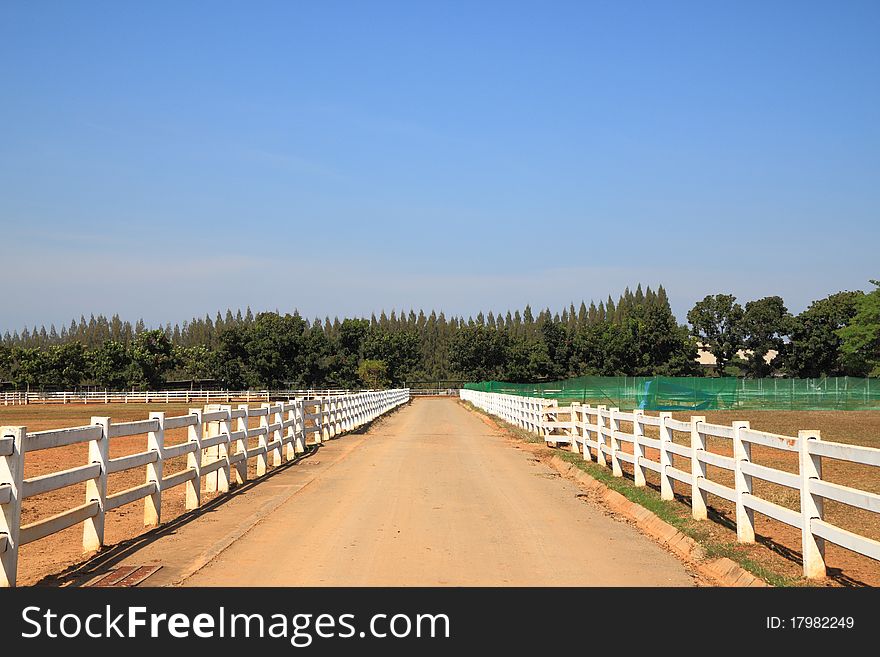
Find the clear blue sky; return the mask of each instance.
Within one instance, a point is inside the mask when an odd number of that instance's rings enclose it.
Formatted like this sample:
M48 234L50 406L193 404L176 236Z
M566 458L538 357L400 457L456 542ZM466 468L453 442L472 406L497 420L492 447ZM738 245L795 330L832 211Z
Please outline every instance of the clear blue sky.
M139 2L4 2L0 6L0 246L3 256L0 331L102 313L163 323L228 308L299 310L307 317L361 314L401 307L441 308L450 314L562 305L620 293L626 285L664 283L680 320L695 300L709 293L732 292L743 300L780 293L796 313L814 299L842 289L866 289L880 270L880 2Z

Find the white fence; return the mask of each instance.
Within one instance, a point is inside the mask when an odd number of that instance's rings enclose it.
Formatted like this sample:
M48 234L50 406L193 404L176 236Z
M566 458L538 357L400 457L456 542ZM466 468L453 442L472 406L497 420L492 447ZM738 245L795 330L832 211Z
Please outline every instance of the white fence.
M796 437L772 434L751 429L748 422L733 422L731 426L710 424L701 415L682 422L663 412L654 417L641 411L623 412L616 408L578 404L562 407L554 400L488 393L462 389L461 398L510 423L543 437L547 443L566 443L585 458L611 468L614 476L622 476L621 461L632 464L635 486L646 486L645 471L650 470L659 474L662 499L673 500L673 480L691 487L692 516L699 520L707 519L707 495L713 494L735 504L738 542L751 543L755 541L754 513L759 513L801 530L804 576L818 579L826 575L824 544L826 540L862 555L880 561L880 542L830 524L824 520L823 500L832 500L880 515L880 495L822 480L822 458L880 467L880 449L823 441L818 431L799 431ZM798 474L760 465L751 461L752 444L797 454ZM798 491L800 502L799 512L756 496L753 486L754 480L762 480ZM734 486L730 487L712 480L707 475L708 464L733 473ZM707 437L721 438L731 444L733 457L708 450ZM673 454L689 459L690 467L685 471L674 466ZM645 436L645 426L659 427L659 439ZM645 447L659 452L658 462L645 457ZM674 442L676 433L689 435L689 445ZM631 423L632 432L620 431L620 422ZM631 445L632 452L622 449L623 443ZM559 415L569 415L569 420L560 420Z
M164 412L152 412L146 420L117 423L106 417L92 417L90 425L28 433L25 427L0 427L0 587L15 586L19 547L78 524L83 523L83 550L92 552L104 544L104 524L107 511L145 499L144 518L146 527L161 524L162 493L178 485L185 485L187 511L200 507L202 480L206 491L227 492L233 482L242 483L248 479L248 461L256 458L256 477L263 476L272 464L274 468L306 451L306 438L312 435L316 444L361 426L411 399L407 388L264 404L259 407L210 405L202 409L190 409L186 416L166 417ZM20 524L22 502L27 498L81 483L87 484L84 504L26 526ZM23 474L26 453L88 442L88 463L61 471L24 479ZM146 470L145 483L108 496L107 475L142 468ZM146 451L109 459L110 441L117 437L145 435ZM187 428L188 441L169 446L163 441L167 430ZM163 465L167 460L186 455L186 468L173 474L163 473ZM249 427L249 418L259 417L259 427ZM258 445L249 449L248 439L258 438Z
M311 399L350 394L350 390L332 389L309 389L305 390L246 390L242 391L220 390L126 391L64 391L42 392L8 391L0 393L0 403L6 405L89 403L188 403L204 401L206 403L227 403L239 401L247 402L302 398Z

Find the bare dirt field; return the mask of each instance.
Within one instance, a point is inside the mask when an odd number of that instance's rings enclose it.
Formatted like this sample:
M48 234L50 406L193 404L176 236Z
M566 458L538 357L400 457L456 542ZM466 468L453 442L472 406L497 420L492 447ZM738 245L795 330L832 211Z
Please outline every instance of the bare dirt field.
M54 405L0 406L0 425L23 426L30 432L89 424L91 417L110 417L114 423L146 419L151 411L164 411L167 417L188 414L187 404L69 404ZM23 546L19 557L18 580L20 585L32 584L83 559L82 545L82 525L76 525L61 532ZM25 499L22 509L22 525L32 523L78 506L85 501L85 483ZM25 457L25 479L87 464L88 444L83 443L64 447L27 453ZM144 501L139 501L108 512L105 521L105 544L110 545L138 535L144 531L143 517ZM185 513L185 486L180 485L162 493L162 520L167 522ZM108 475L108 495L146 482L146 468L138 468ZM146 434L128 437L114 438L110 441L110 459L147 450ZM187 441L187 429L183 428L165 432L165 442L168 446ZM165 461L164 477L186 468L186 456ZM256 459L250 459L248 467L248 478L256 476ZM202 505L217 496L202 489ZM249 440L249 447L257 447L258 437ZM259 418L251 418L251 426L257 426Z

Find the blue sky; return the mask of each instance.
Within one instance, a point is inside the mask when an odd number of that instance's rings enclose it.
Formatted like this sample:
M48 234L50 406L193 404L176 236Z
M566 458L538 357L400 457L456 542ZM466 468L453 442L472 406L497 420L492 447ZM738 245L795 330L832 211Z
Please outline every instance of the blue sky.
M694 301L709 293L730 292L745 300L780 293L796 313L812 300L842 289L866 289L880 270L880 2L149 2L5 2L0 8L0 240L5 267L0 293L0 331L102 312L159 324L237 307L301 311L306 317L363 314L404 307L443 309L453 314L604 299L640 282L665 285L680 320Z

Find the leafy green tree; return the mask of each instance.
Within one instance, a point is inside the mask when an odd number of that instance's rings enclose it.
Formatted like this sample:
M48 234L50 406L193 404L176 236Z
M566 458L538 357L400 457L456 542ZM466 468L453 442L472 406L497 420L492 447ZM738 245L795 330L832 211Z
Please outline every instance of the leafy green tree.
M292 384L297 385L301 380L301 372L297 366L301 362L305 322L300 316L287 314L283 316L276 313L259 313L247 330L245 371L248 385L271 388L282 388Z
M742 323L745 347L748 351L745 361L746 372L753 377L765 377L771 375L782 358L778 355L769 363L765 360L769 351L774 350L781 355L785 345L784 337L790 332L792 318L780 296L771 296L746 303Z
M45 352L38 347L31 348L13 348L12 353L11 378L14 384L19 387L40 387L46 384L46 375L48 371L48 364Z
M507 350L506 333L475 324L462 327L452 338L450 345L450 363L453 370L468 379L477 381L501 378L504 372L504 362Z
M697 355L696 343L689 333L686 327L678 324L668 305L651 303L635 309L630 317L625 320L636 324L635 333L637 337L637 366L631 375L638 376L662 375L667 376L695 376L703 374L696 361Z
M102 387L113 389L123 389L127 383L126 374L131 363L131 358L126 347L122 342L113 339L105 341L99 348L89 352L90 369L93 380Z
M371 330L364 343L364 355L366 359L380 360L387 364L388 376L393 385L398 385L404 382L409 374L418 368L420 356L419 337L412 331L406 330L391 332L379 328L375 331Z
M860 367L853 367L853 364L844 362L844 355L841 348L843 339L837 333L849 324L858 312L858 301L865 293L845 291L833 294L826 298L815 301L792 321L790 340L786 347L784 359L784 371L792 377L813 378L825 376L864 375L869 367L863 362Z
M848 370L861 372L873 369L872 375L880 375L880 280L871 280L874 290L856 299L855 314L847 325L837 330L836 334L841 340L842 361Z
M211 354L211 373L213 377L221 381L228 387L232 389L245 389L249 385L246 365L247 357L247 327L243 324L225 329L218 337L218 349Z
M86 377L88 369L88 362L85 348L81 342L75 341L60 345L53 345L45 349L46 383L67 388L73 388L79 385Z
M11 348L5 344L0 344L0 382L6 381L11 379L11 371L12 359Z
M159 389L165 381L165 376L176 364L172 343L163 330L150 330L141 332L135 337L130 350L131 360L126 371L128 385L144 389Z
M194 380L206 379L211 377L212 370L211 363L211 352L206 346L200 345L194 345L189 347L174 347L175 360L182 373L187 379Z
M737 357L737 353L743 346L743 332L742 323L744 312L733 295L719 294L708 295L688 312L687 317L692 327L693 334L716 359L716 370L719 375L724 376L726 367Z
M371 389L380 389L386 387L390 384L390 379L388 373L388 368L386 363L380 360L369 359L361 361L358 367L358 375L365 386Z

